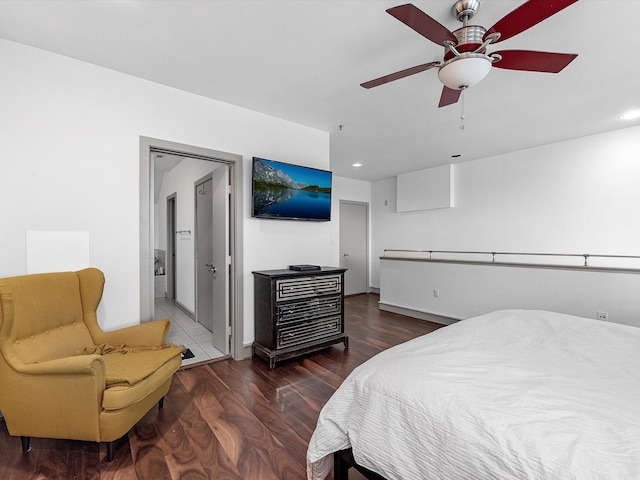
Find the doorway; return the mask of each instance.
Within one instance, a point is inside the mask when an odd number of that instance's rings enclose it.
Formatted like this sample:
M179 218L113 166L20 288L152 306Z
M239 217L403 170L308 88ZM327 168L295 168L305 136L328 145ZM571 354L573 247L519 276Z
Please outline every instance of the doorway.
M340 267L348 269L345 273L345 295L351 295L369 292L368 272L369 268L368 255L368 204L360 202L350 202L341 200L339 205L340 211L339 223L340 259Z
M227 323L227 330L229 337L227 352L236 359L250 357L251 347L243 345L242 296L242 251L239 247L242 243L242 157L239 155L141 136L140 141L140 314L142 322L153 318L154 305L153 282L153 262L154 240L158 232L155 225L167 217L158 213L158 205L165 207L165 202L154 202L156 191L161 183L161 179L157 179L154 167L154 155L158 153L202 160L226 167L228 178L227 238L229 255L226 264L228 275L228 290L226 295ZM194 212L189 220L181 224L181 212L190 201L185 203L185 198L192 198L192 193L183 196L178 193L177 197L181 198L180 204L174 203L176 212L173 232L176 232L174 251L176 255L174 296L180 296L185 286L185 277L187 284L195 285L195 272L186 276L181 273L182 263L178 257L178 253L185 248L191 248L195 240ZM192 250L190 266L194 269L194 254ZM190 189L194 186L192 179Z

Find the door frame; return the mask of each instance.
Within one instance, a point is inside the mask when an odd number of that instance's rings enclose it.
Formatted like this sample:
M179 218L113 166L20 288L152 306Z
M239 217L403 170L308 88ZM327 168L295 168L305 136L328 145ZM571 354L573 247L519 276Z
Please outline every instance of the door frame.
M175 244L175 223L177 204L177 193L175 192L166 197L167 211L166 210L167 218L167 249L165 271L167 285L166 286L166 297L175 300L176 284L176 267ZM172 205L171 210L169 207L170 203Z
M365 270L365 293L370 293L371 290L370 285L370 260L369 253L370 231L369 233L370 226L369 211L370 209L369 202L345 200L339 199L339 212L342 205L345 204L356 205L365 207L365 220L366 224L365 229ZM338 247L340 256L342 253L342 245L339 244ZM342 216L340 216L339 222L342 222ZM339 237L340 239L340 223L339 225Z
M142 321L153 319L154 313L153 271L154 263L154 176L152 152L180 155L228 164L231 188L229 222L230 238L229 248L231 259L229 286L231 291L229 309L232 339L230 353L233 358L238 360L250 356L250 347L245 349L243 342L243 253L242 249L243 231L243 184L243 157L239 155L150 137L139 136L139 169L140 196L139 200L140 240L140 317Z

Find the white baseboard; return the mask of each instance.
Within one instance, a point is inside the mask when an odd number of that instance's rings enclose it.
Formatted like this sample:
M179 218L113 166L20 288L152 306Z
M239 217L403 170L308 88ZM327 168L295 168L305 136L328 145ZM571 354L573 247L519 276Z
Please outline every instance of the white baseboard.
M196 319L195 313L193 312L179 301L175 300L175 304L178 309L179 309L193 320L195 321Z
M253 351L252 344L243 344L242 356L238 358L237 359L237 360L244 359L252 358L253 354Z
M450 325L460 320L440 315L395 305L387 303L379 302L379 309L411 317L444 325Z

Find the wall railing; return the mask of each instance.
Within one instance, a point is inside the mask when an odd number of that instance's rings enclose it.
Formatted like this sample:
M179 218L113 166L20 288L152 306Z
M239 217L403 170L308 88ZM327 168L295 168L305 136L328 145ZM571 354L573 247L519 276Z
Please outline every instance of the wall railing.
M381 259L467 264L543 268L549 268L636 273L640 273L640 256L580 253L545 253L490 251L427 250L389 249L385 249Z

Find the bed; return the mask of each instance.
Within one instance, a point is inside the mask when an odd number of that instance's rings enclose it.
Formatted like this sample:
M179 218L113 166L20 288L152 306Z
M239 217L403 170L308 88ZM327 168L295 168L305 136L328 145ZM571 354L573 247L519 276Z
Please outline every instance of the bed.
M355 369L327 402L321 412L307 451L308 480L325 480L337 458L336 478L344 478L349 463L357 464L368 478L393 480L530 479L550 480L557 479L640 479L640 328L543 311L503 310L465 320L384 351Z

